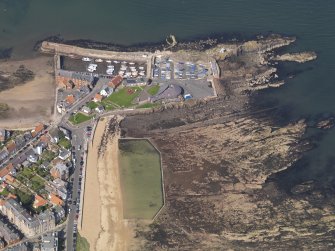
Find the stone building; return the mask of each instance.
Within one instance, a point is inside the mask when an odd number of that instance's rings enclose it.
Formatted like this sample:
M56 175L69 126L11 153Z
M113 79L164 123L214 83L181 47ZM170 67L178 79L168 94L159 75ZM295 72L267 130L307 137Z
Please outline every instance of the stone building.
M11 223L15 224L20 231L27 237L31 237L53 229L55 226L55 218L52 212L47 210L37 215L32 215L28 213L28 211L23 208L18 202L13 199L9 199L5 200L0 200L0 212L8 218Z

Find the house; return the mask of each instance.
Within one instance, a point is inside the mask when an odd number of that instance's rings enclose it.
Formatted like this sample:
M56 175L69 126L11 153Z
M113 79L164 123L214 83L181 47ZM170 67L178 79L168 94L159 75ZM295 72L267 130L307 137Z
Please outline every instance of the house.
M101 102L103 97L103 96L98 93L94 96L94 97L93 101L96 102Z
M15 153L16 149L16 145L14 140L12 140L6 144L6 148L9 154L11 154Z
M46 161L44 161L40 166L40 168L47 169L50 164L50 162Z
M27 157L25 153L23 153L15 157L12 161L14 167L16 168L20 168L23 163L23 162L27 160Z
M103 106L99 106L95 108L95 112L96 111L99 113L103 113L105 110Z
M40 142L42 142L46 144L46 148L48 144L51 140L51 139L49 135L42 135L40 138Z
M65 217L66 216L64 208L61 206L57 206L57 205L53 207L53 211L55 216L56 222L57 224L61 222Z
M100 91L100 95L104 96L102 97L107 97L113 93L113 89L107 86L104 86L102 90Z
M66 139L71 140L71 131L63 127L59 127L59 129L64 135Z
M62 148L59 150L59 156L58 156L61 160L65 160L71 156L71 152L69 150Z
M15 175L16 173L16 172L12 163L9 163L9 164L0 170L0 180L3 181L4 181L7 175L10 174Z
M33 163L27 160L26 160L22 162L22 167L25 168L30 167L32 164Z
M26 142L26 141L23 135L18 135L15 139L16 148L19 149L23 148L25 146Z
M72 95L67 95L66 100L65 98L65 102L69 105L75 104L74 103L76 100L74 96L75 95L70 94Z
M60 138L60 130L58 128L54 128L50 130L49 129L49 133L51 140L51 142L57 144L59 142Z
M0 151L0 163L4 160L9 156L9 153L5 147L4 149Z
M86 106L83 106L81 110L83 110L81 111L87 114L90 114L92 110L90 110L92 109Z
M8 174L5 176L5 178L7 183L10 184L14 183L16 180L12 175Z
M109 82L108 86L114 89L121 85L122 81L123 81L123 77L119 75L115 77Z
M27 159L28 161L32 163L36 163L37 162L39 158L38 156L33 149L31 149L26 153Z
M27 141L28 141L32 139L32 136L30 131L26 131L28 132L25 132L23 136L24 136L26 142Z
M47 144L41 141L36 145L36 147L34 149L35 153L39 155L40 155L42 154L44 149L47 147Z
M57 178L63 179L64 180L68 179L69 175L69 168L63 163L57 163L50 171L51 176L56 179Z
M47 205L48 202L42 197L41 196L36 194L35 197L34 204L33 202L33 207L36 209L40 207L42 207L46 205Z
M49 199L52 204L58 206L62 206L64 204L63 200L59 198L59 197L52 193L50 194L49 195Z
M67 182L62 180L58 178L59 179L54 179L52 182L55 187L60 188L66 188L68 183Z
M45 188L48 192L53 193L59 197L63 200L66 200L67 198L67 191L66 186L67 188L67 182L64 181L58 178L57 178L53 180L53 181L46 184Z
M0 129L0 143L5 141L7 138L7 134L5 129Z
M32 137L35 137L41 134L45 127L45 125L41 123L38 123L35 127L31 132Z

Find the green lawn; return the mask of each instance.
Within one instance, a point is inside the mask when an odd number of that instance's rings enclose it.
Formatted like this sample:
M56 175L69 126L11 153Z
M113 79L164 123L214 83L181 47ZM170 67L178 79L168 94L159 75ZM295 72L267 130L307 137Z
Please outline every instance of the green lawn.
M102 103L105 107L106 111L107 110L115 109L115 105L114 108L111 107L113 103L120 107L129 107L133 105L132 101L137 97L138 97L143 88L138 87L125 87L125 88L118 90L120 91L115 92L108 97L103 100ZM129 93L129 89L131 92L133 93Z
M63 138L59 140L58 144L64 148L69 149L71 148L71 143L68 139L64 138Z
M1 191L0 194L1 195L5 197L9 194L9 191L7 189L8 188L3 189L2 193Z
M84 114L80 113L76 113L75 115L71 115L69 119L72 124L79 124L86 121L90 120L93 116L88 116Z
M49 162L53 160L56 156L57 155L53 152L49 150L44 150L41 156L42 160L43 158L42 164L44 160L45 161L49 161ZM63 138L59 141L64 141L62 140L66 138Z
M152 96L153 96L157 94L160 88L160 87L157 83L157 85L151 87L146 91Z
M87 103L86 106L93 110L94 109L98 107L99 105L99 104L93 101L91 101Z
M78 251L88 251L90 250L90 246L87 240L78 233L77 236L77 241L76 246Z
M34 196L32 194L28 193L26 193L18 189L15 189L15 193L24 206L28 206L31 205L31 204L34 200Z
M141 219L152 219L161 207L162 207L163 203L162 184L161 175L160 158L159 154L151 144L146 140L133 140L121 139L119 142L119 154L120 174L124 211L124 217L128 219L136 218Z
M27 178L27 179L31 179L34 175L33 170L29 168L23 168L22 172L19 173L21 174Z
M32 177L31 182L32 182L31 189L35 191L37 193L39 193L43 188L44 190L45 184L44 186L45 182L45 181L39 177L35 175L35 176Z

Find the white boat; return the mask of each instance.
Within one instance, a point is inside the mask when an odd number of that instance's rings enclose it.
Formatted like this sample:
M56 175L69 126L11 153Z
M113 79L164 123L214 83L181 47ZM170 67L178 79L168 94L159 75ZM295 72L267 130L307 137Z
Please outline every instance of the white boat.
M127 63L126 61L124 61L120 63L124 64L128 64Z
M106 72L108 75L112 75L114 73L114 69L110 68L109 67L106 71Z
M140 70L144 70L144 67L142 66L139 67Z
M120 63L119 62L119 61L114 60L116 61L112 61L116 64Z
M144 76L145 74L142 70L139 74L139 75Z
M132 72L131 75L135 77L138 76L138 72L136 71L137 72Z
M128 63L131 65L132 65L136 64L133 62Z
M110 64L112 61L110 60L105 60L107 61L105 62ZM115 62L115 61L114 60L114 62Z
M124 71L119 71L118 74L122 76L124 75Z
M103 62L103 60L101 59L95 59L95 62Z
M87 57L83 57L82 60L83 61L87 62L91 61L91 59Z

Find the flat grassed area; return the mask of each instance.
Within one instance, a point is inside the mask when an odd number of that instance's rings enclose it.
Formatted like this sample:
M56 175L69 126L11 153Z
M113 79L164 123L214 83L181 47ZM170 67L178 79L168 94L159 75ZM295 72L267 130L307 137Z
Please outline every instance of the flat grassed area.
M112 104L118 108L127 107L133 106L133 100L139 95L142 90L142 88L138 87L126 87L117 91L112 94L107 98L106 98L101 102L105 107L106 110L109 110L114 109L109 107Z
M70 116L69 121L73 124L79 124L86 121L90 120L92 117L93 116L88 116L83 114L79 112L74 115Z
M151 87L147 89L147 92L152 96L156 95L158 92L160 88L160 85L156 84L158 85L151 86Z
M160 155L148 140L119 139L119 164L124 213L124 218L129 219L152 219L158 211L163 206L162 182L161 178Z

